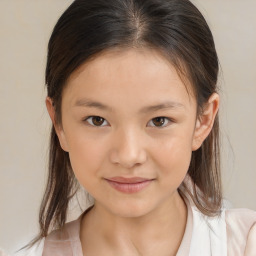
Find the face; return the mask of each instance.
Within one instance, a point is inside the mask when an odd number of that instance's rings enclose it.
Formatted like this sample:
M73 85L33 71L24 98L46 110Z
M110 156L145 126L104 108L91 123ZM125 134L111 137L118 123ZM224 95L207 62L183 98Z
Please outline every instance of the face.
M110 51L83 65L71 75L63 92L62 99L62 129L57 131L62 148L69 153L72 168L79 182L95 199L96 204L119 216L141 216L151 212L177 194L177 189L182 182L188 170L192 151L198 148L200 144L197 133L201 125L196 117L196 101L192 93L189 93L179 77L174 67L157 52L146 50L133 50L120 52Z

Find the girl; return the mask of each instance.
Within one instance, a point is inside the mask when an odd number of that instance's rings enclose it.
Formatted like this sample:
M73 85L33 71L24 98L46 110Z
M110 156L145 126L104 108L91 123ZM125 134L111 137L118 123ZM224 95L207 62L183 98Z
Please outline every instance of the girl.
M148 256L154 255L167 256L177 255L204 256L239 256L256 254L256 212L245 209L225 210L222 200L219 155L219 126L218 119L219 97L217 88L218 60L212 35L204 18L195 6L188 0L75 0L59 19L49 40L46 74L47 91L46 106L53 124L50 143L48 181L40 212L40 233L30 245L34 245L41 241L36 255L50 256L55 255L93 256L97 255ZM76 193L80 184L94 199L94 203L74 221L65 223L70 200Z

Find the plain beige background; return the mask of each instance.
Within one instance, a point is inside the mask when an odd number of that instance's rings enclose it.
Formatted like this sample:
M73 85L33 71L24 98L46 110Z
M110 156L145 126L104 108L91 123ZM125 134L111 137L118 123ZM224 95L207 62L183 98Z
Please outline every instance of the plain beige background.
M37 231L37 216L46 176L48 137L50 129L50 122L44 101L46 94L44 86L44 73L48 40L54 25L61 14L72 1L68 0L0 0L0 6L0 108L1 113L0 138L0 247L10 252L27 242ZM221 92L222 151L224 195L235 207L246 207L256 210L256 117L255 113L256 107L256 18L255 14L256 0L194 0L196 5L204 14L213 32L222 70L222 74L220 78Z

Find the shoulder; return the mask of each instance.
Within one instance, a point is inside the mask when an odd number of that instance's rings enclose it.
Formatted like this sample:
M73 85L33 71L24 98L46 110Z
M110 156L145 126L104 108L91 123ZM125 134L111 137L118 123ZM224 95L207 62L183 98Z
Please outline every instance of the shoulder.
M227 209L225 215L227 235L228 248L232 250L233 255L243 255L248 256L256 253L256 243L255 245L256 237L256 211L240 208L242 209Z
M190 256L205 255L205 256L212 255L219 255L226 256L227 249L226 234L225 212L226 211L222 209L219 215L212 217L210 217L202 213L196 206L192 206L193 222L193 228L190 246Z
M59 256L68 256L73 255L72 246L73 242L77 239L79 239L79 219L65 224L63 228L52 231L48 236L42 239L31 247L29 248L22 249L10 255L3 254L3 256ZM0 249L0 256L2 255Z
M71 222L65 224L63 228L52 231L45 239L43 250L43 256L49 256L56 255L54 256L65 255L73 255L74 246L75 247L79 247L80 241L79 235L80 229L80 216L79 218Z
M245 209L228 209L223 207L219 215L215 217L209 217L201 213L196 207L192 205L193 221L193 230L191 244L191 251L196 253L190 255L201 255L198 248L202 248L199 244L204 244L203 250L205 250L204 255L211 255L210 252L214 255L241 256L249 256L256 255L256 211Z

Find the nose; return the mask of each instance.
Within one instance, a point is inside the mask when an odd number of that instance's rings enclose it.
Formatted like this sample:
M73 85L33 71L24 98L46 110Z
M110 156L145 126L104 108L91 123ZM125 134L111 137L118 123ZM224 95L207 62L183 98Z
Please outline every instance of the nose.
M142 136L140 133L131 129L129 130L123 130L114 135L112 146L111 154L110 158L112 163L118 164L125 168L129 168L129 169L135 166L135 165L142 164L146 161L147 157L146 151L144 147L143 146Z

